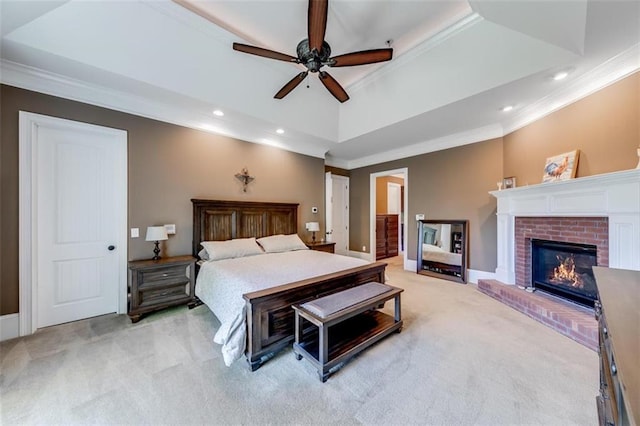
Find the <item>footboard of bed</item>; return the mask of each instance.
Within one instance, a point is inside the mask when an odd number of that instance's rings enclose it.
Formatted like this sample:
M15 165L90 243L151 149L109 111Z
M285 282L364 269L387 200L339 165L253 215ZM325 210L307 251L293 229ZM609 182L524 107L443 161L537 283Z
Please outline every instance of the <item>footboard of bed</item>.
M263 290L245 294L247 317L247 347L245 355L253 372L265 361L292 342L294 337L294 313L291 306L362 284L373 281L384 283L386 263L378 262L346 270Z

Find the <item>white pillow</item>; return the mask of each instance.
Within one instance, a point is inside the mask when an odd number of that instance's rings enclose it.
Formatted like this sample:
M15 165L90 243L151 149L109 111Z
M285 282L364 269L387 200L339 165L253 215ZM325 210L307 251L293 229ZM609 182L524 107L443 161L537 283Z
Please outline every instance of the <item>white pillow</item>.
M203 249L198 252L198 257L202 260L209 260L209 257L206 249L203 248Z
M280 234L281 235L276 235L260 238L257 241L267 253L274 253L298 250L306 250L308 248L297 234L284 235Z
M256 243L256 238L250 238L236 239L224 241L207 241L201 242L201 244L207 252L208 260L218 260L256 255L264 253L260 246Z

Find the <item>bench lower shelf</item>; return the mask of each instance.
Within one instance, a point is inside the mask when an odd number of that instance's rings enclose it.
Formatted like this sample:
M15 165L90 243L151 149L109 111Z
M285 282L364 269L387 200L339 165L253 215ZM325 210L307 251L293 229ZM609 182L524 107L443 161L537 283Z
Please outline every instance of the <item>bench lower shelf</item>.
M323 366L319 360L319 348L318 327L310 326L299 343L294 343L294 349L297 359L306 358L317 368L322 381L326 381L330 369L354 356L358 353L395 331L400 332L403 324L402 320L396 321L394 317L375 310L369 310L329 327L328 338L328 360Z

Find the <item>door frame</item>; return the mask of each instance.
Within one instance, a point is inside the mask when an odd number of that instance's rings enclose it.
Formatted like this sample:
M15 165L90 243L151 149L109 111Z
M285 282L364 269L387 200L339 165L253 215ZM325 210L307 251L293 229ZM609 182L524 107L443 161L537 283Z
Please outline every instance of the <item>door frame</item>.
M404 201L403 205L404 209L403 219L404 227L404 231L402 237L407 243L408 229L407 223L409 193L408 189L409 177L408 168L406 167L386 171L371 173L370 178L370 240L369 245L370 249L369 254L369 260L374 261L376 256L375 250L376 242L375 238L376 202L377 193L376 190L377 185L376 178L386 176L397 174L404 174ZM403 265L404 269L409 269L407 255L408 251L405 246L403 253Z
M397 198L396 202L401 211L404 210L402 205L401 207L402 199L402 185L392 182L387 182L387 211L389 214L389 189L393 187L393 188L397 188ZM402 233L403 231L401 224L405 224L401 217L401 213L397 213L398 217L398 252L404 252L404 241Z
M325 224L324 228L325 236L325 240L329 242L329 241L333 240L330 233L333 226L333 217L332 219L333 211L332 212L333 203L332 199L333 193L333 174L330 172L325 172Z
M341 203L342 207L345 207L342 210L342 222L346 224L346 228L343 233L344 237L344 242L346 246L346 252L339 251L345 255L349 252L350 242L349 234L350 232L350 210L349 201L350 181L350 177L340 175L332 174L332 185L338 182L345 187L346 184L346 204ZM332 187L332 211L335 201L335 194ZM332 213L332 233L336 230L334 225L335 221ZM343 191L340 195L344 195ZM345 201L344 199L340 201Z
M37 254L37 223L38 207L37 203L38 189L36 184L38 171L34 154L34 144L37 140L38 128L43 125L58 127L84 129L90 128L94 131L111 135L118 139L119 150L115 167L115 180L113 184L118 195L115 201L117 235L115 241L118 251L118 314L127 313L127 187L128 183L127 170L127 131L23 111L19 111L19 336L31 335L37 328L37 300L38 283L36 258Z

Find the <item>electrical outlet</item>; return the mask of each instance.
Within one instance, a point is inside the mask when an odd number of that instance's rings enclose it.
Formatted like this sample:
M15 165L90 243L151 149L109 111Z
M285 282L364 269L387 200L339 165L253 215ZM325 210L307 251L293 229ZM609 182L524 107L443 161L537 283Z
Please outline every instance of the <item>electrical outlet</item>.
M425 216L424 214L416 214L416 221L423 220L424 220Z
M167 234L176 234L176 225L174 224L165 224L164 226L166 230Z
M362 247L362 251L365 252L366 252L366 247L364 244Z
M131 228L130 232L131 234L131 238L138 238L139 236L139 228Z

